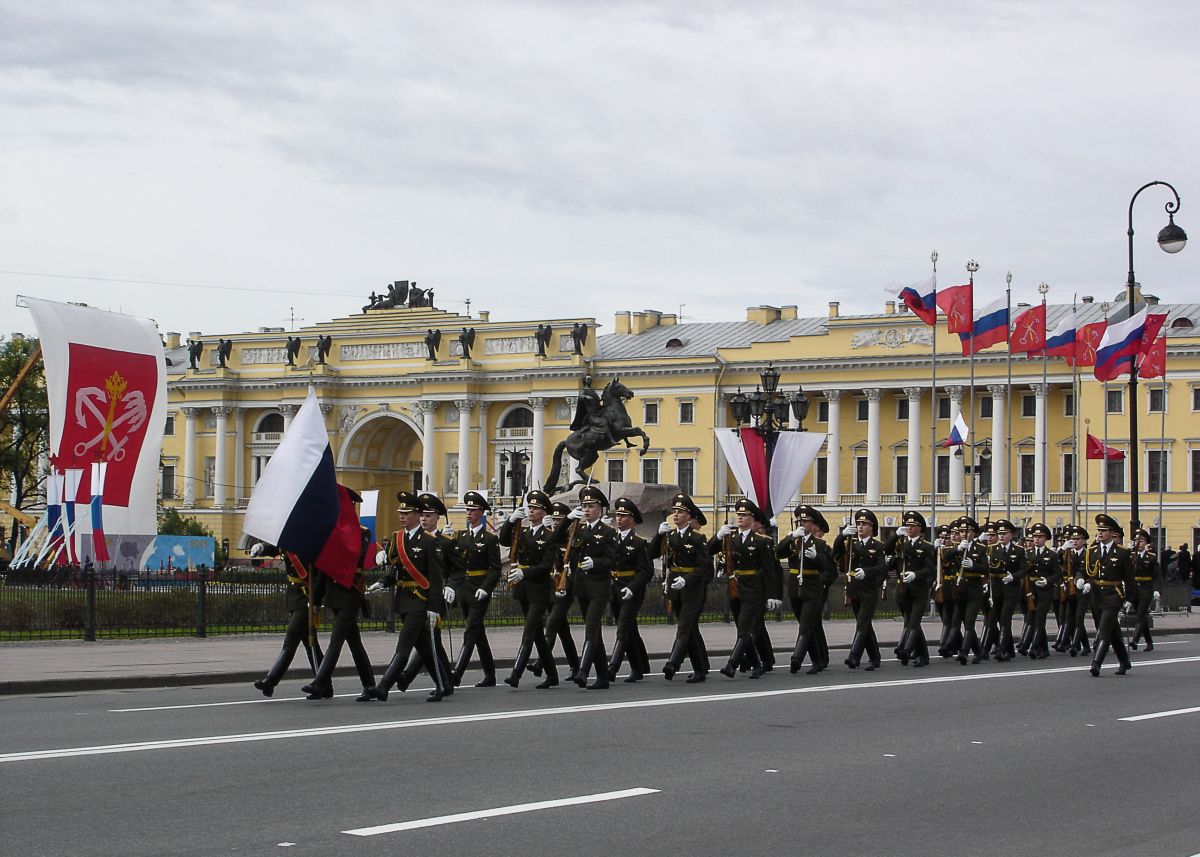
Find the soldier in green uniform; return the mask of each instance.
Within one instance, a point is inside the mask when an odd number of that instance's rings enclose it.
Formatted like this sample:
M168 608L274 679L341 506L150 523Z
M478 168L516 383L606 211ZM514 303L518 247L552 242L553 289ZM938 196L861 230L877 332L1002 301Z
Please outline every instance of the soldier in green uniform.
M1085 556L1085 577L1075 580L1081 590L1092 595L1093 609L1099 611L1097 626L1095 652L1090 669L1092 677L1098 677L1110 645L1116 653L1119 662L1118 675L1124 675L1132 666L1118 622L1119 613L1134 593L1136 586L1134 567L1128 550L1115 543L1121 530L1114 518L1102 513L1095 516L1098 543L1087 548Z
M455 552L462 569L455 568L451 585L455 591L454 601L460 606L465 622L461 649L452 673L452 684L459 686L473 654L477 648L484 678L475 687L492 687L496 684L494 659L486 633L485 620L491 601L491 596L500 579L501 569L499 538L487 529L486 514L491 508L487 500L478 491L468 491L463 497L468 526L455 535Z
M574 582L567 568L565 574L563 560L566 546L555 544L552 560L552 568L555 584L545 631L549 650L552 655L556 641L561 640L564 654L569 670L566 681L574 683L579 667L579 657L569 621L569 611L575 600L574 591ZM571 510L564 502L553 502L551 506L551 514L547 520L553 533L568 525L567 517ZM542 667L539 660L530 663L530 671L539 678L542 674Z
M961 631L954 625L958 593L957 580L960 568L961 555L957 549L962 537L956 520L953 524L939 526L934 544L938 559L937 575L934 599L942 624L942 631L939 639L938 654L943 658L956 657L963 644Z
M394 585L393 605L395 614L401 623L394 655L374 691L376 698L386 701L390 691L415 648L434 681L434 688L426 701L440 701L447 693L449 677L442 674L435 646L435 629L442 612L444 597L444 550L438 539L421 528L421 502L414 492L400 492L396 495L403 529L394 533L386 555L386 573L383 580L373 585L372 589Z
M798 624L797 640L790 660L790 670L793 675L799 671L807 655L810 661L809 675L816 674L824 668L821 662L818 639L826 592L824 580L836 574L834 570L831 550L822 538L830 527L823 515L813 507L803 504L796 507L795 514L800 525L783 539L777 547L776 554L781 559L786 559L788 566L786 594Z
M650 555L664 557L664 586L677 620L675 641L663 671L664 677L671 681L679 668L686 653L694 669L687 681L693 683L705 681L709 668L707 650L699 629L699 619L703 611L708 583L712 576L712 562L705 537L696 530L707 523L706 518L688 495L679 492L672 500L672 521L663 521L650 546Z
M957 658L960 665L966 665L970 654L974 665L989 657L975 629L976 618L982 610L988 595L988 545L980 534L978 524L973 518L964 515L957 521L962 538L957 546L959 571L956 582L957 590L955 598L956 606L954 624L956 630L961 628L963 639Z
M1072 577L1068 592L1068 600L1071 605L1070 615L1071 629L1069 652L1072 657L1082 654L1086 655L1091 653L1091 645L1086 626L1086 620L1091 604L1090 586L1088 592L1081 591L1078 581L1086 576L1087 546L1089 534L1084 527L1076 525L1071 528L1071 544L1064 553L1062 561L1065 572L1070 573ZM1074 598L1070 596L1074 590Z
M1027 597L1032 594L1033 606L1030 618L1030 639L1023 653L1036 660L1049 657L1049 647L1046 626L1048 615L1055 603L1062 575L1061 561L1058 553L1047 545L1053 534L1044 523L1036 523L1029 529L1034 547L1026 555L1026 583Z
M309 639L308 582L293 565L287 553L283 552L288 584L285 594L285 604L289 617L282 648L277 658L264 678L255 681L253 685L267 697L271 697L275 688L291 664L299 646L303 645L309 664L315 675L323 656L319 642L314 635L311 646ZM278 557L281 553L276 546L258 542L251 547L250 557ZM320 609L318 604L313 610Z
M927 527L924 517L914 509L904 513L903 522L906 532L892 536L884 546L888 556L888 567L897 574L897 605L904 619L904 628L895 653L903 665L913 662L914 669L929 665L928 647L922 628L921 621L929 604L930 592L936 577L936 550L931 542L924 538Z
M536 688L545 689L559 685L558 673L545 635L544 622L553 598L554 586L553 568L556 549L552 542L553 535L545 520L551 506L550 498L543 491L533 490L526 497L525 506L514 511L500 528L499 541L515 547L512 554L513 567L508 577L514 599L519 602L525 621L522 636L511 675L503 681L511 687L518 687L531 654L536 647L541 667L547 676ZM527 518L528 526L522 525Z
M1158 559L1151 547L1153 541L1149 532L1140 528L1134 531L1133 536L1134 550L1132 558L1134 566L1136 589L1136 610L1137 622L1135 632L1129 647L1133 650L1137 650L1140 639L1145 638L1145 649L1148 653L1154 649L1150 626L1150 609L1154 601L1159 598L1159 588L1161 584L1161 574Z
M643 523L643 516L635 503L626 496L614 501L613 508L617 534L617 542L612 573L613 581L611 611L616 618L616 640L608 667L610 680L615 680L624 657L628 656L631 673L626 682L640 681L650 669L648 654L638 628L637 618L645 597L647 586L653 574L648 542L634 531L634 527Z
M996 657L996 661L1009 661L1016 655L1012 627L1012 619L1015 612L1025 612L1025 600L1022 583L1026 570L1025 549L1014 541L1015 527L1008 519L1000 519L996 524L999 545L993 550L991 561L991 585L999 588L996 592L999 612L998 621L1000 633Z
M877 670L881 664L881 656L872 621L887 573L885 552L882 543L875 537L878 527L877 516L870 509L860 509L854 515L854 525L848 525L833 546L833 559L840 572L845 574L847 592L856 621L855 632L845 665L853 669L857 668L865 651L869 660L867 671Z
M585 641L575 682L580 687L590 689L605 689L609 688L608 661L603 640L602 627L612 590L612 571L616 548L616 532L600 520L610 502L597 486L586 486L579 491L580 507L572 511L568 517L571 524L554 531L554 543L566 546L565 562L576 579L576 592L585 620ZM586 679L594 663L597 677L590 685Z
M749 657L751 665L750 678L759 678L763 672L762 663L754 643L755 632L765 610L777 610L780 605L780 582L774 573L775 563L773 546L754 532L752 526L754 518L761 514L757 505L748 499L740 499L735 506L737 532L723 536L722 550L727 559L725 574L735 581L740 602L740 608L737 618L737 634L729 660L719 672L730 678L734 677L743 657Z

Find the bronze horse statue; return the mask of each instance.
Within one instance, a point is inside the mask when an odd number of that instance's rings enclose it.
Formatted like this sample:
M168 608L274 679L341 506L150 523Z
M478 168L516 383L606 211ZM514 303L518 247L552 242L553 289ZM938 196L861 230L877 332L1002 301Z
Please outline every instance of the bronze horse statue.
M635 445L629 438L640 437L643 441L638 455L644 455L648 449L650 438L642 429L634 426L624 404L635 395L630 389L621 384L618 377L613 379L603 388L597 405L594 398L581 397L571 434L557 445L553 454L551 468L544 491L551 495L559 490L558 485L564 451L579 462L575 472L577 479L569 481L564 490L589 481L587 471L599 459L599 453L623 441L628 448Z

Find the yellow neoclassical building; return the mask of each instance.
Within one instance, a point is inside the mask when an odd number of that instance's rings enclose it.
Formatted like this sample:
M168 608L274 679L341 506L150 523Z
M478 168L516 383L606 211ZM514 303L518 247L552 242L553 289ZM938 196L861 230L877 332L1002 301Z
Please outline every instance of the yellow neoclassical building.
M585 375L592 374L596 391L615 377L633 391L628 414L651 438L644 455L621 444L603 453L591 473L598 481L677 483L720 520L737 488L714 440L713 428L733 426L730 397L755 390L766 367L778 369L783 394L802 388L810 404L803 428L828 435L826 445L797 495L837 522L854 506L871 506L891 526L906 507L928 511L935 500L942 521L973 505L979 517L1044 520L1053 527L1105 508L1127 519L1131 491L1129 462L1076 461L1076 439L1086 430L1139 459L1142 520L1151 530L1164 520L1170 544L1200 543L1200 335L1200 305L1167 305L1168 379L1140 381L1137 402L1128 402L1127 379L1103 385L1085 369L1079 378L1060 360L1008 358L1002 344L967 360L942 322L936 332L936 385L930 374L934 330L893 302L883 302L878 314L845 316L833 302L818 315L795 306L747 308L742 322L681 323L675 315L651 310L617 312L609 331L592 318L493 320L487 312L466 316L429 307L374 309L293 331L265 327L253 333L188 334L206 347L192 369L182 336L168 333L170 411L162 458L162 496L237 545L246 500L311 383L320 397L341 481L358 489L381 489L380 530L395 527L391 496L399 489L428 489L454 502L467 489L484 488L501 501L545 481L556 444L567 437ZM958 452L940 447L960 409L973 428L974 445ZM1086 297L1076 310L1080 325L1100 319L1116 307ZM1129 450L1129 408L1139 409L1140 450ZM1050 305L1049 329L1071 306ZM226 339L224 366L217 345Z

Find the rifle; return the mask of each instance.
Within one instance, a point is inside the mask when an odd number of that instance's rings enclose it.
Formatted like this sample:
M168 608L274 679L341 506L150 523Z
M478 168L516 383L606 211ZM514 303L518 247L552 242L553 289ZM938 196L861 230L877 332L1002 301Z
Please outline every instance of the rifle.
M313 598L313 583L312 578L300 559L294 553L287 551L286 558L295 568L306 596L307 626L307 636L309 657L314 676L317 674L318 668L316 661L316 629L318 621L317 613Z
M897 569L896 573L897 585L896 593L898 597L903 591L904 584L903 575L906 570L906 555L905 551L908 540L908 536L900 535L897 539L895 546L895 552L898 557Z
M936 567L936 584L934 600L936 604L944 604L944 598L943 587L945 583L943 563L943 552L946 547L939 547L936 551L935 557Z
M846 566L845 571L844 606L848 607L852 606L849 591L850 584L853 578L852 563L853 541L848 537L843 534L843 546L845 550Z
M555 591L561 593L566 592L570 571L571 554L575 545L575 536L581 519L577 518L572 522L567 535L567 544L563 551L562 566L555 580Z
M727 584L727 592L730 600L740 600L738 585L737 579L733 569L732 546L732 535L727 535L723 541L723 554Z

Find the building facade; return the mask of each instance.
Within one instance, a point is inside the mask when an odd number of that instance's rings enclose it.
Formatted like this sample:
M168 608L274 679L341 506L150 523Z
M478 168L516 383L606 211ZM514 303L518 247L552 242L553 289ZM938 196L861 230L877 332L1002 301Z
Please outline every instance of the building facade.
M220 335L233 343L224 367L218 366L217 336L188 335L207 346L194 370L179 334L168 334L169 420L162 458L162 498L237 545L245 503L311 384L318 391L341 481L355 489L381 489L380 531L395 527L391 496L400 489L432 490L452 502L469 488L484 488L503 505L526 489L544 484L556 445L567 437L585 375L592 374L596 391L614 377L635 392L628 414L651 438L645 454L620 444L603 453L591 473L596 480L677 483L721 521L737 488L714 439L713 429L733 426L729 397L754 390L768 364L780 370L780 391L803 389L811 404L803 429L827 434L826 444L796 498L824 508L832 523L857 506L871 506L889 526L909 507L935 512L940 521L973 507L978 516L1061 525L1103 509L1127 519L1130 500L1129 456L1139 455L1141 518L1150 530L1165 526L1169 544L1200 544L1200 335L1200 305L1166 305L1167 379L1139 381L1137 402L1128 402L1128 379L1101 385L1085 367L1078 375L1060 359L1009 357L1003 344L968 359L942 321L936 330L889 301L878 315L842 316L835 302L817 316L793 306L748 308L742 321L688 324L660 311L617 312L613 332L600 335L594 318L494 322L486 311L470 317L431 308L374 309L291 332L275 329ZM1128 454L1126 462L1085 462L1075 443L1087 431ZM973 443L960 450L940 447L960 410L971 426ZM1085 298L1077 312L1079 324L1100 320L1112 308ZM1140 450L1129 449L1129 408L1139 409ZM300 353L287 366L287 337L300 337ZM1072 307L1050 306L1048 328ZM549 324L548 341L539 357L538 326ZM321 363L317 337L329 337L328 359ZM460 335L473 328L474 338L465 355ZM431 353L428 337L440 330L441 344ZM578 346L572 329L587 332ZM931 358L936 343L936 380Z

